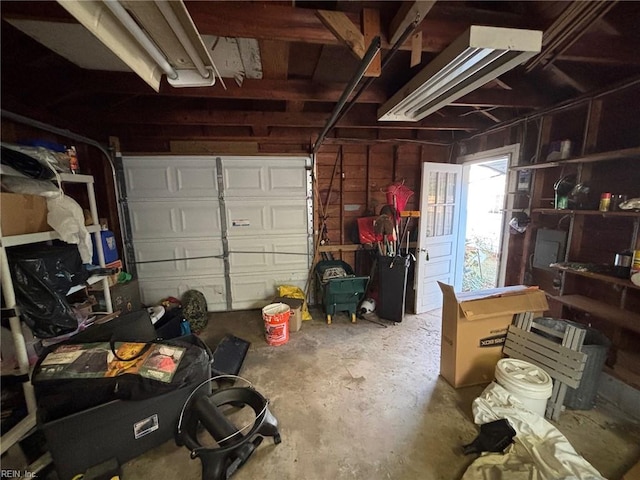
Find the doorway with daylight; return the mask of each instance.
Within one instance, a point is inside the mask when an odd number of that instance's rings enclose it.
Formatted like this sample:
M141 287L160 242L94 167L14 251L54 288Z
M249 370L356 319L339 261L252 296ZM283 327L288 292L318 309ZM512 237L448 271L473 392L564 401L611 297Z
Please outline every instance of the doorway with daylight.
M506 214L513 206L513 195L508 195L516 190L516 175L510 174L509 167L515 165L519 156L519 144L457 158L454 164L425 162L422 166L420 208L421 215L419 225L414 281L415 295L415 313L428 312L442 307L441 283L453 286L456 292L498 287L503 286L506 272L506 261L501 261L507 257L509 231Z
M459 245L464 253L461 267L462 273L462 291L468 291L495 288L504 284L504 275L505 271L502 260L507 258L508 231L506 227L508 207L511 203L508 198L509 168L512 158L517 158L517 146L511 146L462 157L458 160L463 164L463 196L462 200L463 212L460 231Z

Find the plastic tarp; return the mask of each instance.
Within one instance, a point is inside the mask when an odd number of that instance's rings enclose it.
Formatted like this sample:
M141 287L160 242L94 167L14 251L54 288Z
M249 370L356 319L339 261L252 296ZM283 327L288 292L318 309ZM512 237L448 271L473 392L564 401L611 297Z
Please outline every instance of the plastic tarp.
M89 264L92 262L93 250L93 246L90 234L85 226L83 210L76 201L65 195L56 198L48 199L47 202L48 211L47 222L59 235L64 242L78 245L78 250L83 262Z
M597 470L578 454L563 434L542 417L527 409L522 402L501 386L494 382L489 385L478 398L474 400L472 407L475 423L479 425L500 419L505 417L517 433L514 442L504 454L487 453L482 455L471 464L461 480L517 480L521 479L534 480L604 480Z

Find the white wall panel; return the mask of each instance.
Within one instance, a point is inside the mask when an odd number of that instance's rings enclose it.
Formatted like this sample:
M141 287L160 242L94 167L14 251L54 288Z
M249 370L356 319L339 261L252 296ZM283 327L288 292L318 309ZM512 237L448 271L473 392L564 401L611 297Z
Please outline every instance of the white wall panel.
M223 249L220 241L209 239L188 240L182 239L166 240L136 241L134 248L139 278L144 279L158 279L176 277L211 275L224 275L224 265L222 257ZM157 261L175 259L174 261ZM218 255L221 258L210 258ZM191 260L181 260L187 258Z
M221 237L219 206L218 202L213 200L194 200L190 201L164 201L142 202L130 202L129 205L132 233L134 240L143 239L151 239L197 237Z

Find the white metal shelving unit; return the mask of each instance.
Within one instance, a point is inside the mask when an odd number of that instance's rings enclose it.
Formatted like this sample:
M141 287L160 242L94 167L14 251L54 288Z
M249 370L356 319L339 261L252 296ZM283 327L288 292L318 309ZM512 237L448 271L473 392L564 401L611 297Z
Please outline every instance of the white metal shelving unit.
M6 309L13 309L14 315L10 317L9 321L19 369L13 374L28 377L22 384L27 408L28 415L9 431L0 437L0 453L4 453L36 426L36 404L34 390L28 378L30 371L26 344L19 315L19 309L16 304L16 299L6 253L6 248L59 239L58 233L52 231L3 237L0 229L0 262L2 291ZM78 183L86 185L93 225L86 227L93 236L100 265L105 268L104 253L101 238L99 220L96 203L93 176L87 175L60 174L60 183ZM111 296L107 277L92 276L87 283L102 283L107 312L112 313ZM3 174L16 175L14 171L3 166L1 172ZM68 294L79 290L83 287L73 287Z

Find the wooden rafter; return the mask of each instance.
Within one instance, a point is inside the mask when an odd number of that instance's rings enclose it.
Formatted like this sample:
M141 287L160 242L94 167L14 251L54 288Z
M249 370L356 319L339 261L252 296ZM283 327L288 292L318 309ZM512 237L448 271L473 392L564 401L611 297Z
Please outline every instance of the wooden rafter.
M343 43L350 48L357 58L362 59L365 54L367 46L365 44L364 37L357 25L352 22L347 15L343 12L323 10L317 10L316 13L318 17L327 28Z
M428 13L437 1L435 0L415 0L417 1L403 2L395 16L391 22L389 29L389 43L392 45L398 41L408 26L417 20L419 23L423 21Z
M327 114L321 113L311 113L243 111L197 110L191 108L187 109L175 108L148 108L143 110L134 108L130 111L122 109L116 113L106 115L100 118L100 122L105 124L150 125L185 125L226 126L249 126L253 128L270 127L297 128L322 128L326 122ZM351 111L338 122L337 127L342 128L372 128L388 130L450 130L473 131L478 130L482 125L470 119L463 119L452 117L427 119L420 122L376 122L374 112ZM87 114L79 109L64 112L75 115Z

